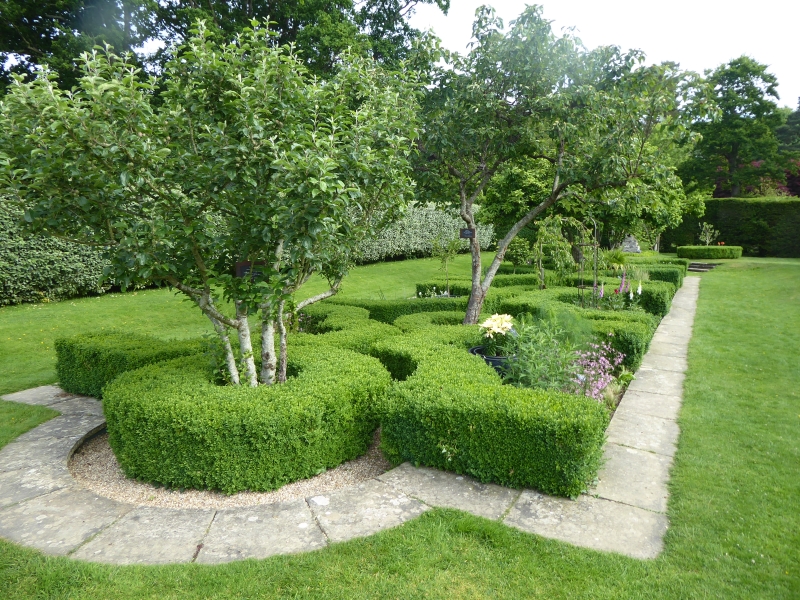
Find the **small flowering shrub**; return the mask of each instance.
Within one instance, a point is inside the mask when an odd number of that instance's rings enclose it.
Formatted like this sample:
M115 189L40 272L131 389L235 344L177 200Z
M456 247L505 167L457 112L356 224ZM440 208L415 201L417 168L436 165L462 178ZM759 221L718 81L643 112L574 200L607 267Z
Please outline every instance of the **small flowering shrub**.
M505 356L504 349L508 342L509 338L514 337L515 333L513 319L509 314L494 314L483 322L480 326L483 337L483 342L484 354L487 356Z
M636 310L640 308L639 304L642 293L642 283L640 279L638 287L634 290L628 277L626 271L623 271L619 285L610 292L606 291L604 283L601 283L600 287L594 289L595 301L598 308L605 310L621 311L622 310Z
M614 390L619 391L620 386L629 381L620 381L616 374L624 374L623 362L625 355L611 347L610 339L580 343L574 334L562 326L557 318L549 317L536 321L524 315L515 326L516 336L507 338L502 350L510 358L503 374L504 382L518 387L553 390L589 397L606 404L607 389L614 384ZM608 333L608 339L614 334Z
M602 401L604 397L603 391L616 380L614 374L624 359L624 355L612 348L608 341L600 343L589 343L587 349L576 353L578 358L573 362L578 375L572 381L575 392Z

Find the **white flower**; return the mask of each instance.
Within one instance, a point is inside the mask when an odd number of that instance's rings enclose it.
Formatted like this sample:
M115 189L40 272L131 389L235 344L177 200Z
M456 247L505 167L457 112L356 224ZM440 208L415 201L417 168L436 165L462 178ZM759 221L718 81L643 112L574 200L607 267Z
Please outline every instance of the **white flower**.
M485 337L493 338L494 334L506 335L513 327L513 318L507 314L494 314L480 325L480 327L486 330Z
M642 294L642 284L640 280L637 290L637 294L640 295Z
M633 291L630 291L629 295L629 299L632 300L633 300L634 296Z

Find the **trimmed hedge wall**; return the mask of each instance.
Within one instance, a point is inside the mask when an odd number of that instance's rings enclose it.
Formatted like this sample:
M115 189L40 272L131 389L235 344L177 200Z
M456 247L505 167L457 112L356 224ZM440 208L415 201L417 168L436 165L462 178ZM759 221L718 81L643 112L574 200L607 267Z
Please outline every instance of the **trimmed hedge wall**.
M431 342L428 330L376 343L373 352L400 381L393 384L382 407L382 450L394 464L408 461L471 476L481 481L516 487L530 487L552 494L574 497L583 492L596 475L600 463L608 418L606 408L590 398L555 392L525 389L502 385L500 378L481 358L467 354L464 343L449 345ZM461 328L441 326L434 329L446 330Z
M333 297L324 303L336 304L359 307L368 310L369 318L391 325L399 316L423 312L458 311L466 311L468 297L450 298L424 298L392 300L346 299Z
M744 255L757 256L800 257L800 198L754 198L750 199L705 199L705 214L700 218L685 214L681 225L676 228L665 231L661 238L663 248L692 245L698 243L699 227L700 222L707 222L720 232L719 240L725 242L726 246L742 246Z
M96 294L105 292L99 283L107 262L98 250L43 235L25 236L18 225L23 212L5 203L0 198L0 305L9 305L30 302L54 301L72 297Z
M676 251L680 257L690 259L737 259L742 256L743 248L740 246L729 246L679 246Z
M174 488L214 489L229 493L245 490L266 491L321 472L365 453L378 423L377 405L390 384L390 375L376 358L321 344L293 346L289 359L289 371L298 375L281 385L252 388L244 386L217 386L209 381L205 357L185 357L124 373L105 387L104 407L111 446L126 476Z
M202 340L163 341L152 337L130 333L111 332L84 334L69 338L61 338L54 341L57 358L56 369L60 387L67 392L102 398L104 387L121 374L147 365L183 356L203 353Z

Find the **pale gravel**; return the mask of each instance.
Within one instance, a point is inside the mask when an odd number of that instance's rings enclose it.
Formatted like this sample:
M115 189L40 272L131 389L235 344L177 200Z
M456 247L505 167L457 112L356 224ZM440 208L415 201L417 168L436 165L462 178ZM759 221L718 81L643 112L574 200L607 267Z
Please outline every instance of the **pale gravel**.
M374 442L365 455L308 479L297 481L270 492L244 492L228 495L219 492L198 490L173 490L129 479L124 474L108 443L108 433L102 433L88 440L75 451L69 462L69 469L74 478L81 484L99 495L133 505L169 508L231 508L261 505L314 496L357 484L386 472L391 466L379 449L379 433L376 432Z

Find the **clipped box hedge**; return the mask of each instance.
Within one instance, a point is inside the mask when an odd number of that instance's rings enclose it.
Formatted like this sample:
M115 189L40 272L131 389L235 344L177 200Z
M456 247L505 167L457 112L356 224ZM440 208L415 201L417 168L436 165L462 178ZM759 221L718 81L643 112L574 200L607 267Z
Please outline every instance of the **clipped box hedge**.
M316 474L366 452L378 423L377 405L391 382L390 375L376 358L322 344L293 346L289 359L289 372L298 374L283 384L253 388L245 386L218 386L209 381L205 357L186 357L129 371L108 384L104 391L104 404L110 444L126 476L172 488L214 489L229 493L245 490L267 491Z
M302 312L303 333L290 335L289 342L293 347L297 345L323 344L367 354L373 343L379 340L402 334L401 330L391 325L370 319L368 310L359 307L321 302L306 307Z
M740 246L677 246L677 256L688 259L737 259L742 256L743 248Z
M684 276L686 276L688 272L688 268L690 261L684 258L680 258L671 256L659 255L655 256L651 255L640 256L636 255L626 255L627 263L634 266L638 266L641 264L647 264L675 266L681 268Z
M534 488L550 494L573 497L583 492L595 477L600 463L608 418L606 408L590 398L549 391L524 389L503 385L496 373L480 358L466 353L467 339L452 345L431 342L428 330L376 343L373 352L399 380L391 388L382 406L382 449L389 460L396 464L407 461L471 476L481 481L516 487ZM433 329L459 329L441 326Z
M333 297L325 302L327 303L354 306L366 309L369 314L369 318L384 323L391 324L399 317L404 315L425 312L454 311L466 311L468 297L446 298L421 298L390 300L349 299Z
M67 392L101 398L106 385L124 372L140 368L145 365L203 352L202 340L165 341L148 336L116 331L78 335L70 338L60 338L55 341L56 360L56 370L60 387Z

